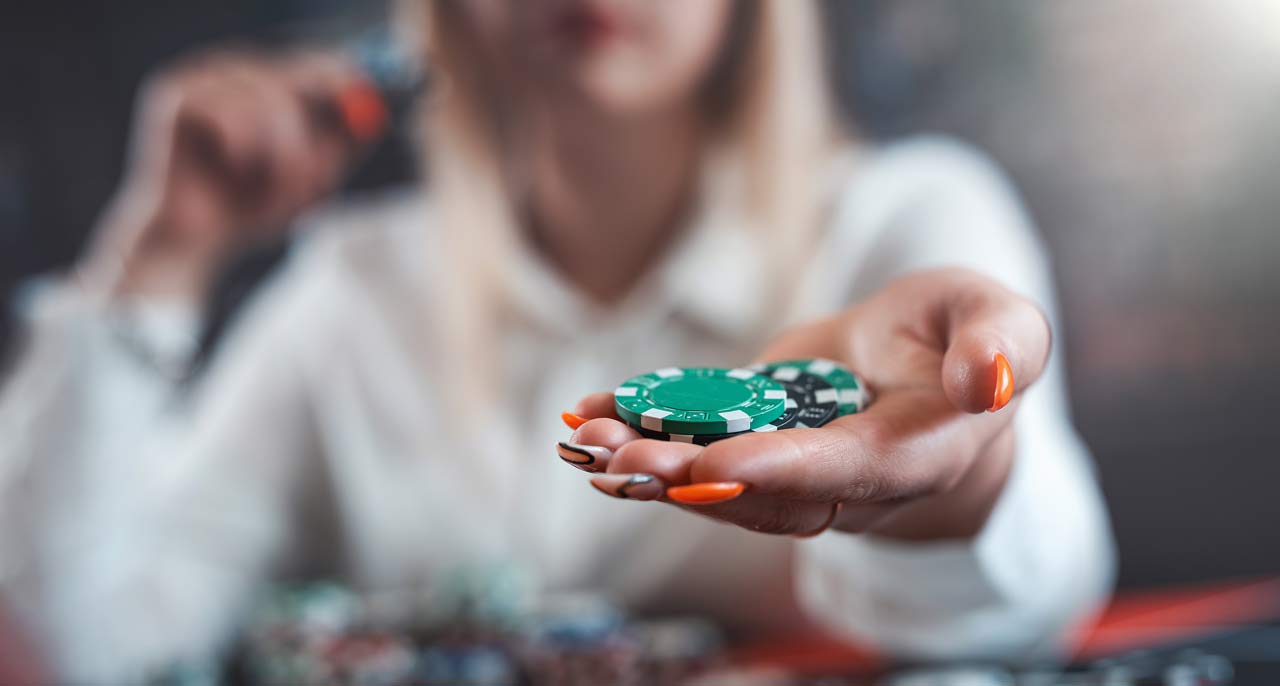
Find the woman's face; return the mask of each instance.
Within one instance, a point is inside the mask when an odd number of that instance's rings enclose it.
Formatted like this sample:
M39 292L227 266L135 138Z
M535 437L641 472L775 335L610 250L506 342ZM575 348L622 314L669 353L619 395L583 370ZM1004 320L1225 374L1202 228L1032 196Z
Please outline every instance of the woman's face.
M549 96L557 103L587 105L616 114L643 114L691 101L716 61L733 11L730 0L466 0L464 9L479 49L529 90Z

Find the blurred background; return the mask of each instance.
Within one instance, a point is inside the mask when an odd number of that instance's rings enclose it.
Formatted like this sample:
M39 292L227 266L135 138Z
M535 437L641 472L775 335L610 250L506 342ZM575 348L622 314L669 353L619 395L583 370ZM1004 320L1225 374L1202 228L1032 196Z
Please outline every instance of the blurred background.
M1122 0L1082 3L1028 3L1017 0L880 0L872 2L826 2L840 99L872 139L941 130L965 138L990 152L1013 175L1055 258L1066 326L1058 341L1069 360L1076 421L1097 459L1121 548L1121 585L1135 587L1280 573L1280 344L1280 157L1280 3L1269 0ZM273 43L303 37L338 38L378 24L386 8L378 0L187 0L179 4L120 0L0 8L0 289L8 299L23 279L70 263L122 173L133 96L144 74L196 46L228 41ZM393 138L366 163L354 183L354 194L414 182L406 143Z

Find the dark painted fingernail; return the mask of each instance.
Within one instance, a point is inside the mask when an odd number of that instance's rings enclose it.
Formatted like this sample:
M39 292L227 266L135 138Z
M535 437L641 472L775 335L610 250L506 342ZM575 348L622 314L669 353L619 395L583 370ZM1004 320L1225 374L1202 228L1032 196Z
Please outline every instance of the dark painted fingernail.
M679 503L703 505L719 503L734 499L744 492L745 486L742 482L705 482L669 488L665 491L669 498Z
M988 408L988 412L996 412L1006 406L1012 398L1014 391L1014 380L1011 366L1004 353L996 352L994 359L994 363L996 379L992 405Z
M576 430L585 423L587 419L570 412L562 412L561 416L562 421L569 429Z
M562 460L584 471L595 472L603 468L608 459L612 456L613 451L601 446L593 446L567 442L559 442L557 446L557 453Z
M608 474L592 477L591 483L598 491L610 496L624 499L651 500L659 498L663 494L664 486L662 482L652 475L646 474Z

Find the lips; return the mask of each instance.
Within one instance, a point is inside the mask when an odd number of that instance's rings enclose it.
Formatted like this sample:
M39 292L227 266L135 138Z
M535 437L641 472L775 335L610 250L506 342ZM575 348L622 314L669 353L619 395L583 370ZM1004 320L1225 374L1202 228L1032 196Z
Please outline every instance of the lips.
M554 31L558 38L575 47L588 49L598 47L621 36L623 32L623 24L615 14L593 5L576 5L565 10L558 14L554 22Z

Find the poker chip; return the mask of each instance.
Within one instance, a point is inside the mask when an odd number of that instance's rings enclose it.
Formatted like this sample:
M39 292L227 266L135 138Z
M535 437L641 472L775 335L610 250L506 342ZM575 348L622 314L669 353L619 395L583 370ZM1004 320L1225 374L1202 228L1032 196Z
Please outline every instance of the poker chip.
M147 680L154 686L210 686L223 683L243 683L249 686L447 686L543 686L595 686L605 684L671 686L690 683L723 663L723 637L716 626L700 619L671 617L636 622L607 596L591 593L541 593L519 607L517 616L492 624L464 602L454 606L455 617L442 625L434 614L424 622L410 610L414 604L442 600L434 591L424 598L421 589L377 592L374 597L330 583L284 587L269 595L251 617L226 664L176 665L159 673L162 680ZM508 573L478 572L480 578L467 580L461 592L471 598L482 587L509 586ZM380 617L373 608L391 605L395 595L409 611ZM505 564L459 565L457 571L505 568Z
M513 656L499 646L481 644L446 645L427 646L418 653L415 679L384 683L393 684L412 684L424 686L452 686L463 684L470 686L506 686L519 682L518 667Z
M943 666L904 671L891 675L886 682L890 686L1013 686L1015 682L1013 674L999 666Z
M838 417L863 411L871 403L872 398L864 382L852 371L836 362L821 358L784 361L752 366L753 371L761 371L771 368L796 367L803 371L823 378L836 389L838 398Z
M785 388L773 379L750 370L703 367L679 368L671 367L634 377L615 389L615 404L618 415L628 423L652 431L683 435L732 434L760 428L775 420L785 412L787 395Z
M693 444L705 446L721 440L756 432L776 431L778 427L768 424L753 430L732 433L714 434L684 434L655 431L631 424L628 424L643 437L652 439Z
M839 415L840 401L840 390L827 377L807 371L808 364L815 361L804 360L800 361L770 363L753 367L759 374L768 376L782 385L787 392L789 401L793 402L796 406L794 421L778 429L821 427Z
M685 434L656 431L632 425L645 438L704 445L752 432L765 432L793 428L806 428L822 426L838 416L838 391L824 378L804 371L800 366L787 363L760 365L754 368L758 374L769 377L781 384L787 394L783 414L773 421L749 431L719 434Z

